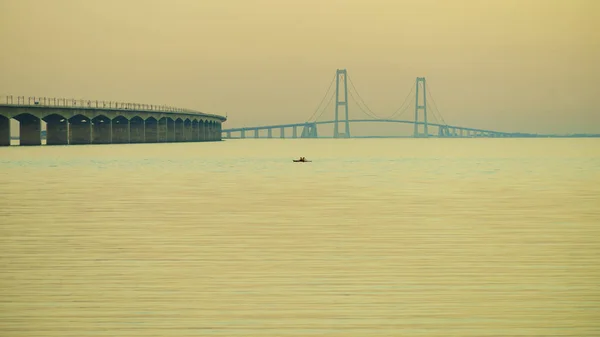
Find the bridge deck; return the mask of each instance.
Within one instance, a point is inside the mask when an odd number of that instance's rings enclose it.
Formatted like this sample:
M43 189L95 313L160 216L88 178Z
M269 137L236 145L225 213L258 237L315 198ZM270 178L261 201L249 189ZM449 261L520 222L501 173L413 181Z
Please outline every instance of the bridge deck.
M303 127L309 124L323 125L324 124L332 124L336 122L333 120L326 121L310 122L300 123L269 125L223 129L222 132L236 132L247 131L264 130L297 127ZM499 135L524 136L533 136L533 134L506 132L497 131L475 128L458 126L435 123L427 123L428 126L438 127L474 132L487 133ZM353 119L348 121L352 123L372 122L381 123L394 123L423 125L426 123L406 120L384 119Z

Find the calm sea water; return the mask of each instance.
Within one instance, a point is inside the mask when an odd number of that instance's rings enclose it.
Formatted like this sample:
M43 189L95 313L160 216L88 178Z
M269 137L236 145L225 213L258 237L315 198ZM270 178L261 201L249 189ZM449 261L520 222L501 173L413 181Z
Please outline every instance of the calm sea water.
M0 336L47 336L370 336L600 336L600 139L413 139L247 140L202 143L0 148ZM306 156L313 163L291 163L298 156Z

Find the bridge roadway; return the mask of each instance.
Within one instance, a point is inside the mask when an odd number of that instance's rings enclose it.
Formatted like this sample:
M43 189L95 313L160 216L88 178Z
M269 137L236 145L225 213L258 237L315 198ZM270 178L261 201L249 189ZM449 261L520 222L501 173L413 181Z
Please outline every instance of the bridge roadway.
M139 143L221 141L222 123L226 121L226 117L186 109L182 109L161 105L154 105L98 101L7 96L0 103L0 146L9 146L11 139L11 126L10 119L15 118L19 123L20 145L42 145L41 121L46 122L46 145Z
M514 133L500 132L489 130L474 128L447 125L436 123L428 123L405 120L385 119L350 119L349 123L371 122L380 123L395 123L424 125L438 127L438 137L535 137L535 134L521 133ZM268 130L267 138L272 138L272 129L280 129L280 138L285 138L285 128L292 128L292 138L298 138L297 127L304 127L300 138L318 138L315 125L332 124L336 122L334 120L324 121L299 123L261 126L233 128L222 130L226 138L232 138L231 134L234 132L240 132L240 138L246 138L245 132L254 131L254 138L259 138L259 130ZM345 120L340 120L339 123L345 123Z

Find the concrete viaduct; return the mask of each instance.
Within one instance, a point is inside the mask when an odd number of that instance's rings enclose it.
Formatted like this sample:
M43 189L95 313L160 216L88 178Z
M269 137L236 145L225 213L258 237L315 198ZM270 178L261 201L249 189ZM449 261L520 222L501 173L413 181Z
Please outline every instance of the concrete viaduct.
M160 105L65 99L61 98L41 98L17 96L9 96L0 100L0 146L7 146L11 144L10 118L19 121L20 145L42 145L42 120L46 123L46 145L140 143L221 141L222 123L226 121L226 117L189 110Z

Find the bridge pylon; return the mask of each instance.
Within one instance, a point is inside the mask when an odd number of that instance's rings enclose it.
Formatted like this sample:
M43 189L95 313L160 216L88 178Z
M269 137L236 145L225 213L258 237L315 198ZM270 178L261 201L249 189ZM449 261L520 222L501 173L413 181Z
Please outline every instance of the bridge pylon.
M427 110L426 87L426 81L425 77L416 77L416 85L415 108L415 112L414 137L428 137L429 135L428 131ZM423 132L421 135L419 132L419 113L420 109L423 113ZM419 92L422 91L422 102L420 102L420 97Z
M334 138L350 138L350 128L348 108L348 98L347 75L347 69L337 69L336 76L336 96L335 111L334 134L333 133ZM339 117L339 106L343 106L345 110L345 117L342 121L344 124L345 128L344 132L340 132L339 127L340 120ZM340 99L340 81L343 81L343 100Z
M310 123L306 122L304 126L301 134L301 138L318 138L317 124L315 123Z

